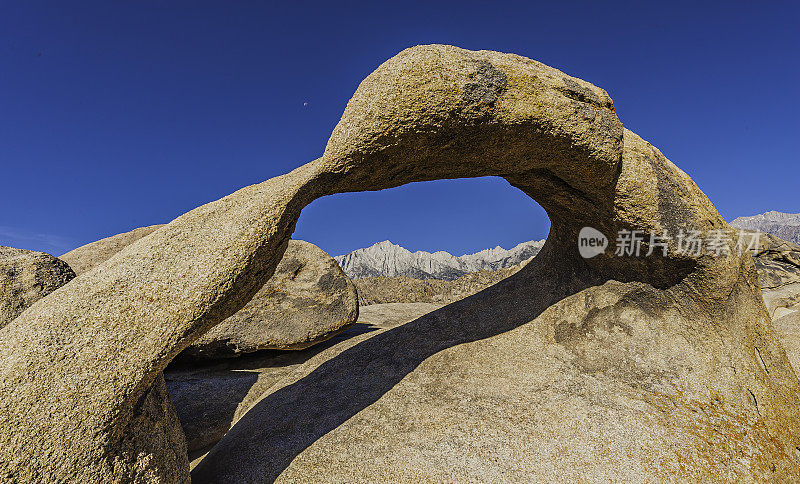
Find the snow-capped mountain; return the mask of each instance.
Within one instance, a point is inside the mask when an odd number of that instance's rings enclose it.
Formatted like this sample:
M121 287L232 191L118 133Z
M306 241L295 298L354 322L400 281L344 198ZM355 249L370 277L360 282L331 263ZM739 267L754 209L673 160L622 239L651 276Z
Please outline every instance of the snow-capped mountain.
M348 276L353 279L382 276L391 277L402 275L418 279L435 279L454 280L467 273L483 270L496 270L513 266L534 256L539 252L544 244L545 240L524 242L508 250L498 246L492 249L487 249L474 254L467 254L457 257L445 251L438 251L433 253L422 251L412 252L387 240L346 254L334 257Z
M772 234L782 239L792 242L796 244L800 244L800 214L792 214L774 211L770 211L763 214L745 217L739 217L730 222L731 226L742 229L755 230Z

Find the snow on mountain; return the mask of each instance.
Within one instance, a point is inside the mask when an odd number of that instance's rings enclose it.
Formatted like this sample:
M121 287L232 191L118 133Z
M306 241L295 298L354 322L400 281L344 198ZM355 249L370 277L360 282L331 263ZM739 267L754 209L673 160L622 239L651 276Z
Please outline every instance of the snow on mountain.
M382 276L391 277L402 275L418 279L435 279L454 280L467 273L483 270L496 270L513 266L534 256L539 252L544 244L545 240L524 242L508 250L498 246L492 249L486 249L474 254L467 254L457 257L445 251L430 252L422 251L412 252L387 240L368 247L356 250L347 254L334 257L348 276L353 279Z

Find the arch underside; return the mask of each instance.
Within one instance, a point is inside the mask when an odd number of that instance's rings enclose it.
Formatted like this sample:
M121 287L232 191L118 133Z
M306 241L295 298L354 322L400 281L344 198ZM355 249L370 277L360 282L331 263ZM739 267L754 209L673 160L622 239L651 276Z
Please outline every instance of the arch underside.
M303 207L326 194L387 188L415 181L500 175L544 206L551 220L551 233L541 253L519 273L486 290L342 353L298 382L268 396L238 422L195 472L198 479L235 479L244 476L314 478L321 468L354 479L370 476L445 479L442 469L455 469L450 478L491 478L495 474L552 476L591 471L596 478L656 478L662 470L680 477L800 478L793 454L798 442L798 382L775 337L761 299L752 260L747 255L618 257L610 253L583 260L575 243L579 229L589 225L610 236L623 229L650 232L723 229L728 226L691 179L648 143L622 127L607 92L530 59L487 51L472 52L448 46L420 46L399 53L365 79L351 99L321 159L188 212L35 304L0 332L0 477L39 478L80 477L90 480L173 480L189 471L165 422L139 417L167 363L211 327L242 308L271 275L281 257ZM498 415L490 405L457 406L464 394L505 405L508 414ZM412 409L426 432L410 427L402 409ZM132 451L126 434L153 435ZM471 461L463 456L485 453L495 459ZM490 437L494 423L508 439ZM709 444L708 429L725 430ZM380 454L388 446L396 450L394 457ZM540 411L551 420L530 417ZM755 362L756 348L765 364Z

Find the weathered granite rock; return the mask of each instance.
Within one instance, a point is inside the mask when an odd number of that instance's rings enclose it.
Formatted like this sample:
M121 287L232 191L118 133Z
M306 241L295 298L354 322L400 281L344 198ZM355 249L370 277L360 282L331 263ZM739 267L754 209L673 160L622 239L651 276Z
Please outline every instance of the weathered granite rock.
M754 255L762 290L763 299L788 358L796 372L800 370L800 247L791 242L785 241L771 234L761 233L758 239L759 243Z
M332 257L314 245L304 241L291 240L273 276L240 311L212 329L183 352L182 356L194 358L211 358L230 357L266 349L302 349L329 338L355 322L358 314L357 290ZM63 255L63 259L75 265L79 274L90 270L134 242L164 226L153 225L103 239L83 246Z
M214 358L234 356L266 349L296 350L305 348L330 338L355 323L358 316L358 296L355 287L332 257L314 245L304 241L291 240L273 276L240 311L213 328L184 351L183 355L198 358Z
M581 227L590 226L612 236L622 229L676 233L682 228L706 232L729 227L694 183L652 146L622 126L605 91L532 60L513 55L443 46L407 48L363 80L335 129L321 159L188 212L34 305L0 332L0 477L113 481L134 473L140 481L169 480L185 468L166 457L175 449L145 445L135 451L122 443L136 406L169 361L217 323L239 310L270 277L283 254L301 209L315 199L332 193L381 189L423 180L498 175L537 200L552 219L550 237L538 256L515 275L483 291L343 352L295 383L265 397L244 415L192 472L197 482L264 482L275 478L336 481L381 480L573 480L791 481L800 479L795 455L800 445L800 384L777 339L762 298L752 257L733 252L719 256L656 252L649 257L625 257L610 251L587 260L579 256L576 241ZM149 475L141 474L132 462L153 462ZM145 436L164 431L154 423Z
M127 246L148 235L164 225L162 224L148 226L137 228L128 232L115 235L84 245L60 256L62 260L66 261L77 274L81 274L88 271L107 260Z
M432 304L413 303L409 304L381 304L364 307L357 324L349 327L332 339L300 351L266 351L248 355L236 359L178 362L168 367L165 373L168 389L185 433L190 459L203 453L223 437L234 421L242 416L267 392L276 385L285 385L298 379L307 372L306 368L315 366L331 358L345 349L376 334L413 320L441 306Z
M75 277L75 273L66 262L43 252L39 252L9 247L0 246L0 328L9 323L31 305L51 292L65 284Z
M383 327L393 327L399 324L403 324L415 320L424 315L432 312L443 306L441 304L413 302L415 303L392 303L374 304L363 307L359 317L359 322L363 324L366 323Z
M759 274L759 280L764 290L777 289L788 284L800 283L800 246L766 233L761 233L758 237L758 247L754 254L756 266Z

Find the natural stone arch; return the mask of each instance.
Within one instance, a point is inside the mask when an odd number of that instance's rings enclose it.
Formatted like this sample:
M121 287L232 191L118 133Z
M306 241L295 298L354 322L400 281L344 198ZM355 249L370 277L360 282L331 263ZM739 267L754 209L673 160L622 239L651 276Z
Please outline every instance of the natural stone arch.
M584 224L614 235L620 228L661 232L689 228L704 231L728 227L696 185L654 148L621 126L606 91L537 62L513 55L485 51L473 52L447 46L422 46L403 51L366 78L351 99L321 158L292 171L190 211L40 301L0 331L0 476L25 480L70 478L103 481L138 479L175 481L188 477L182 442L175 442L174 417L161 385L161 372L169 361L208 329L242 307L273 272L284 251L301 209L315 199L333 193L388 188L417 180L501 175L541 203L552 220L547 246L516 280L549 277L558 282L550 293L533 296L543 308L581 290L611 280L629 282L661 301L678 301L695 317L670 316L671 329L698 351L711 343L725 350L681 381L681 391L702 402L709 400L707 386L723 396L731 410L753 413L748 394L757 401L763 435L771 440L757 450L770 461L779 478L798 474L791 456L798 441L798 382L775 338L759 292L750 256L618 258L609 253L586 261L578 256L574 237ZM646 312L642 298L622 298L619 304ZM731 366L735 375L727 383L714 374ZM753 465L752 478L770 470L759 462ZM700 464L697 475L711 476L710 464ZM564 327L566 341L575 330Z

